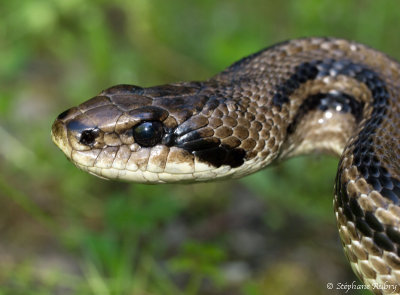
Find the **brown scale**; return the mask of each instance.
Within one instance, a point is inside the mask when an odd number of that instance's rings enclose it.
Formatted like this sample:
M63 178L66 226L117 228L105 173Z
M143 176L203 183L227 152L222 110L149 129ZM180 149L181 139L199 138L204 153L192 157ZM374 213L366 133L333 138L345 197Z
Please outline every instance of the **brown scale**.
M339 230L345 252L355 273L377 294L400 294L400 177L400 125L399 120L400 64L382 53L358 43L332 38L306 38L281 43L244 58L209 80L201 82L187 82L144 88L128 85L120 85L107 89L92 99L61 114L52 126L53 140L77 166L101 177L156 182L200 181L226 177L242 176L264 167L272 162L303 153L318 152L341 155L335 188L334 206ZM388 287L378 289L375 284Z

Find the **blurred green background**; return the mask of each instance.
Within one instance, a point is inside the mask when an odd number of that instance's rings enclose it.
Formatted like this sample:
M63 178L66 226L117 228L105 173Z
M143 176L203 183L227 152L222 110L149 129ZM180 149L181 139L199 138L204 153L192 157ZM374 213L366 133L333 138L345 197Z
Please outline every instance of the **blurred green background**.
M356 280L344 256L338 236L332 206L333 184L338 160L324 157L311 157L294 159L240 180L205 184L150 186L105 181L76 170L50 140L50 129L53 119L62 111L87 99L113 84L126 83L147 86L177 81L206 79L242 57L282 40L307 36L334 36L358 40L400 59L400 1L301 0L279 1L246 0L197 1L179 0L136 0L96 1L74 0L45 1L45 0L0 1L0 294L130 294L134 295L181 294L227 294L231 295L292 294L344 294L346 290L326 290L327 283L349 283ZM369 294L351 290L346 294Z

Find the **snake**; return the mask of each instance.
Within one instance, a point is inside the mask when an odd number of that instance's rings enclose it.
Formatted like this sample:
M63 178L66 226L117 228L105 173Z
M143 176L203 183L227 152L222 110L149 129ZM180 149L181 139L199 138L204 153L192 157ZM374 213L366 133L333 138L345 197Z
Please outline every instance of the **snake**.
M374 294L400 294L400 115L400 63L393 58L366 45L344 39L328 37L309 37L281 42L241 59L206 81L180 82L150 87L121 84L104 90L98 95L61 113L53 123L51 132L53 141L77 167L99 177L143 183L180 183L216 180L241 177L293 156L314 153L335 155L340 158L335 180L333 205L343 249L356 275Z

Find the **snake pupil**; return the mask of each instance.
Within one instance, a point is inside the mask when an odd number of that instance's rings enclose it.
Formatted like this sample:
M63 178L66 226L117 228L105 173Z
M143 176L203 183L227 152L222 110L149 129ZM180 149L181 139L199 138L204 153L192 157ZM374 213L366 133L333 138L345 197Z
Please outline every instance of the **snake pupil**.
M89 129L82 131L80 138L80 143L90 146L94 144L96 137L97 139L98 133L98 129Z
M155 121L147 121L149 122L144 122L134 127L133 131L133 135L136 143L137 143L141 146L146 147L150 147L154 146L160 142L163 136L163 126L161 122Z

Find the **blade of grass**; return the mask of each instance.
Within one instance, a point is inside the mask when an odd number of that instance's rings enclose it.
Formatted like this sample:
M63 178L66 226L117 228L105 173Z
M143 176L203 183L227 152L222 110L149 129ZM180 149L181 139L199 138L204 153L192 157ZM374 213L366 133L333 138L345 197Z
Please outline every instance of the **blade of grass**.
M107 284L96 267L93 263L88 262L85 269L85 273L84 274L87 280L89 286L93 294L98 295L109 295L111 294L109 289L107 286Z

